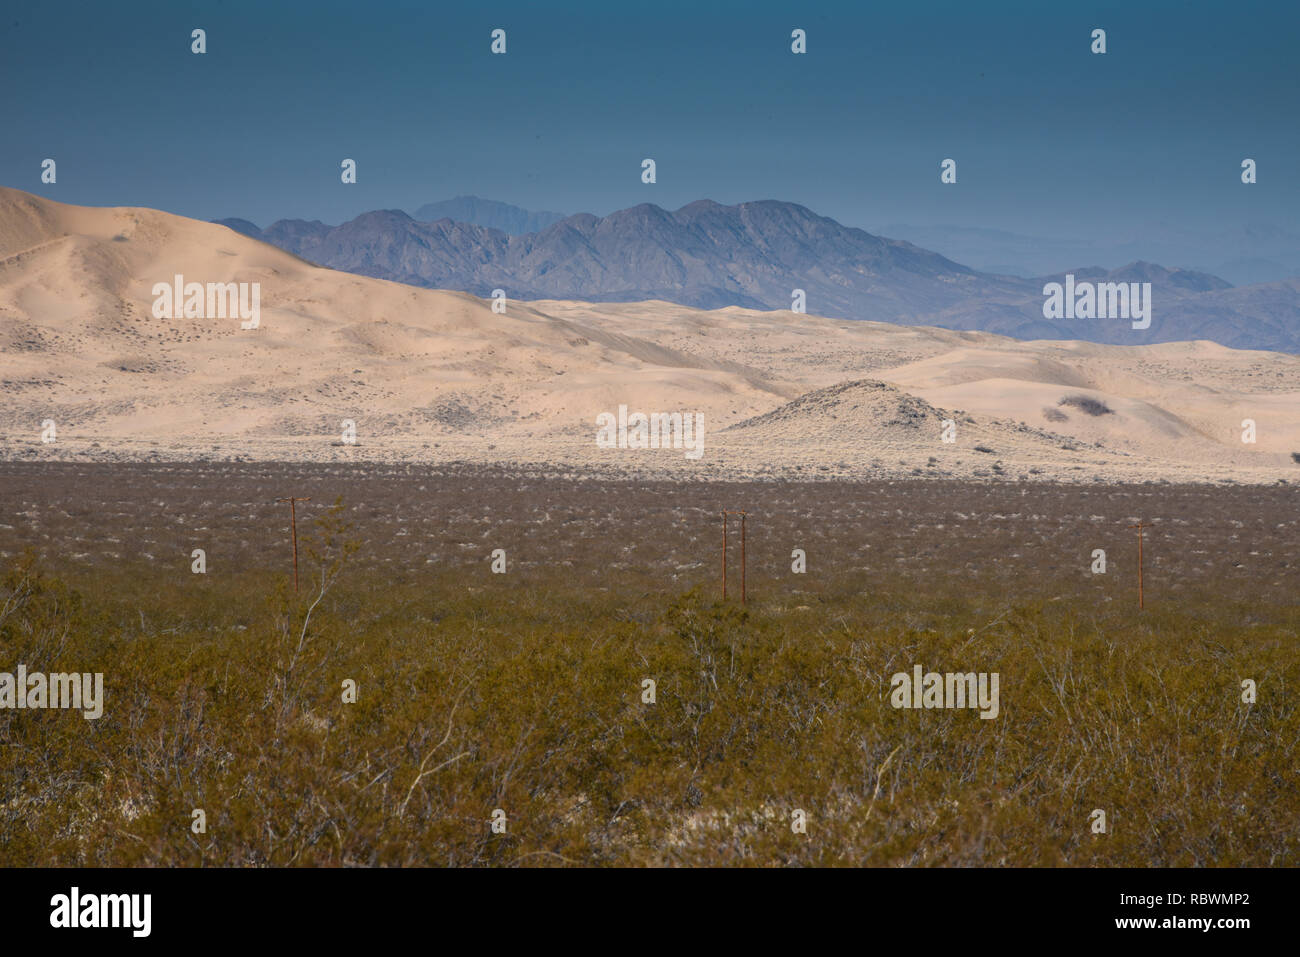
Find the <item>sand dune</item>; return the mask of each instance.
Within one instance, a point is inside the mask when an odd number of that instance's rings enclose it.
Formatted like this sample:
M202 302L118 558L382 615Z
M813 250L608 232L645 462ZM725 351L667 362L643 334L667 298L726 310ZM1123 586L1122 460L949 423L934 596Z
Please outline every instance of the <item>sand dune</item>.
M658 301L610 304L559 301L509 302L503 315L467 294L421 289L320 268L223 227L146 209L73 207L0 188L0 455L11 458L126 457L517 462L698 477L929 474L1077 479L1272 482L1300 477L1300 357L1233 350L1202 341L1130 348L1074 342L1020 342L993 335L732 308L704 311ZM703 412L707 452L695 462L675 450L601 449L595 443L595 417L623 406L641 412ZM239 317L155 319L153 287L178 274L195 283L260 283L260 326L241 330ZM1243 419L1255 420L1257 442L1241 442ZM357 444L342 442L343 420L356 422ZM41 442L42 421L56 422L57 442ZM953 443L940 440L944 421L956 423Z

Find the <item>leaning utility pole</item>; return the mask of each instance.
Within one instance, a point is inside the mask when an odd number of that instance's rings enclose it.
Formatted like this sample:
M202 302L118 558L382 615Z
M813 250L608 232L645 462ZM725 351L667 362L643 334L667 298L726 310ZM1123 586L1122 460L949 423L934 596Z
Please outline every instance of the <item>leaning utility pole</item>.
M1138 576L1139 608L1141 611L1144 607L1143 580L1143 530L1148 527L1153 527L1153 523L1140 523L1126 527L1137 530L1138 538Z
M741 601L744 606L746 599L746 522L747 512L743 510L727 510L722 510L723 530L722 565L722 597L724 601L727 596L727 554L728 516L737 514L741 516Z
M291 506L291 524L293 548L293 563L294 571L295 593L299 592L298 565L298 550L296 534L296 501L311 501L310 497L291 497L278 499L277 503L289 502Z

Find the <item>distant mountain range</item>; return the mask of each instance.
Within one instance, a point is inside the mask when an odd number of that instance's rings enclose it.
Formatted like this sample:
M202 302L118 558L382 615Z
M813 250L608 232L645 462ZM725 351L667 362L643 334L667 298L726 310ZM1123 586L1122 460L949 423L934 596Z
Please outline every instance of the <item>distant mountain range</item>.
M444 218L456 221L499 230L510 235L520 235L539 231L565 218L565 214L554 212L534 212L509 204L472 196L461 196L453 199L424 205L415 212L413 218L422 222L433 222Z
M423 287L461 290L485 297L499 287L512 299L577 299L591 301L665 300L699 308L791 309L793 289L804 290L807 311L825 316L987 331L1025 339L1077 339L1126 345L1201 338L1234 347L1300 352L1300 279L1239 287L1208 273L1138 262L1110 270L1084 266L1070 270L1079 281L1152 283L1153 318L1149 329L1137 330L1122 319L1044 319L1043 285L1064 275L1029 278L978 271L906 241L883 238L836 222L797 204L768 200L729 206L702 199L673 212L646 203L602 217L589 214L570 215L538 230L513 235L502 229L448 217L426 222L397 210L371 211L339 226L283 219L262 230L246 220L228 219L217 222L324 266ZM477 218L502 215L514 225L539 214L471 198L450 201ZM419 209L421 217L441 205Z
M1250 224L1211 233L1184 229L1161 223L1143 225L1123 240L1107 241L1024 235L1001 230L947 225L918 226L898 223L880 226L880 233L910 241L983 271L1031 277L1057 272L1085 262L1115 266L1136 260L1180 263L1192 269L1217 275L1236 285L1263 283L1300 277L1300 234L1271 224Z

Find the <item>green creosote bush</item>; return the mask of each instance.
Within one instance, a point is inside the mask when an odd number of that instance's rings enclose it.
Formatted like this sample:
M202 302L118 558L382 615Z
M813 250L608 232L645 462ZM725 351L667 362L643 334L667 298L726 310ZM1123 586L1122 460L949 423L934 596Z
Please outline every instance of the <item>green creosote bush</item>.
M744 608L698 589L673 594L629 587L594 592L540 569L522 584L432 571L419 584L393 585L383 568L356 561L363 550L337 508L326 513L304 544L303 591L261 569L168 581L144 567L98 567L74 587L43 573L30 555L9 562L0 581L0 670L103 671L105 715L90 722L74 711L0 710L0 861L7 865L351 866L356 865L1296 865L1296 742L1297 608L1241 607L1218 595L1137 612L1075 598L1003 600L938 578L930 588L879 578L868 591L849 576L790 602L770 583ZM890 675L912 669L1000 673L1000 716L985 721L973 710L897 710L890 705ZM1092 809L1106 810L1108 834L1090 833ZM1241 703L1241 679L1258 682L1259 701ZM206 834L190 831L192 809L205 809ZM791 832L793 810L807 812L807 834ZM343 680L357 682L358 702L342 703ZM642 679L656 681L656 703L642 703ZM489 826L496 808L507 813L505 834Z

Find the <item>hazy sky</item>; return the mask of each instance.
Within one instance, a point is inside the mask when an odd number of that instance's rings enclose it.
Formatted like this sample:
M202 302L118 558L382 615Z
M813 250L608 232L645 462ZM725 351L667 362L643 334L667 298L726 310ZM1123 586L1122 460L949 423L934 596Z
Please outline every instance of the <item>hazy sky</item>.
M603 213L649 200L671 209L703 197L728 203L764 197L795 201L851 225L953 223L1056 236L1113 238L1152 220L1200 230L1259 221L1291 226L1300 220L1300 72L1293 48L1300 28L1300 4L1151 0L1114 2L761 2L377 2L44 2L7 6L0 22L0 183L77 204L151 206L198 218L243 216L261 225L285 216L340 222L370 208L414 208L462 193L538 209ZM339 164L346 156L359 161L358 184L341 184ZM1239 165L1246 156L1258 161L1258 184L1242 186ZM798 26L808 33L808 54L790 53L790 32ZM958 160L958 184L940 184L940 161ZM1089 52L1092 28L1107 29L1108 54ZM490 55L490 31L507 30L508 53ZM40 163L57 159L58 184L40 183ZM644 157L657 160L658 184L639 181ZM207 54L189 52L194 27L207 30Z

